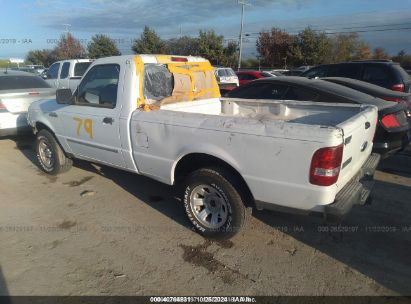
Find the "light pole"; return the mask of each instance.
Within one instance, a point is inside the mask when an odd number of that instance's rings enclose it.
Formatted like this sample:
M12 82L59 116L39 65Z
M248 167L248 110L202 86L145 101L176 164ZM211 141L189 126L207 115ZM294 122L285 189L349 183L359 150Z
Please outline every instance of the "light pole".
M241 21L239 43L239 56L238 65L238 69L239 71L241 67L242 53L243 34L243 26L244 14L245 6L250 6L252 5L248 3L243 0L238 0L238 5L239 3L242 7L241 17Z

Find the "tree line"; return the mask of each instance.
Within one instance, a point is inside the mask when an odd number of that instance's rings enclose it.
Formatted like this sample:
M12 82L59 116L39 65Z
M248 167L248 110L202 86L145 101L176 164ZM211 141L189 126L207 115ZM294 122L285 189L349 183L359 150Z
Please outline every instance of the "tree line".
M383 48L379 47L372 50L366 42L360 39L358 33L342 34L330 36L323 32L308 27L297 34L292 34L278 28L260 32L256 42L257 57L242 61L242 67L255 67L259 66L272 67L291 67L305 65L314 65L354 60L373 59L392 59L411 67L411 56L402 51L392 58ZM225 44L224 35L219 35L212 30L208 31L200 30L197 37L185 36L164 40L151 28L146 25L140 37L134 40L130 50L137 54L161 54L201 56L206 58L214 65L236 67L238 63L238 44L232 40ZM54 49L31 50L27 55L26 61L32 64L41 64L45 66L49 66L56 61L75 58L91 58L95 59L103 57L120 55L121 54L115 42L106 35L98 34L93 36L90 43L85 47L71 33L63 34Z

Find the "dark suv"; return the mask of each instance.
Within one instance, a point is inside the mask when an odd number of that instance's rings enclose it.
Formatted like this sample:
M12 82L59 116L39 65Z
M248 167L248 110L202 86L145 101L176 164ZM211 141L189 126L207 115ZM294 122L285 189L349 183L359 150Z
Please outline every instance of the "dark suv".
M357 61L334 64L321 65L313 68L301 74L302 77L312 78L333 77L343 77L361 80L370 83L396 91L403 92L411 92L411 78L403 68L399 64L389 60L365 60L363 61Z

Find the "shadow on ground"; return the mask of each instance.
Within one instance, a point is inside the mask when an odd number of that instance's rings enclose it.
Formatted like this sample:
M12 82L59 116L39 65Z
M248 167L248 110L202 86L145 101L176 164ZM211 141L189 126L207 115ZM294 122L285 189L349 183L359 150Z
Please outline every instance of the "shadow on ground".
M1 267L0 268L0 296L2 297L1 299L1 303L10 303L5 296L9 296L9 292L7 286L7 284L4 277Z
M373 205L355 207L346 219L338 226L327 226L319 218L264 211L253 211L255 218L271 226L275 229L287 227L287 234L309 246L314 248L358 271L382 285L402 295L411 295L411 188L393 183L377 181L375 187ZM84 170L101 175L111 180L139 199L188 229L192 226L187 219L173 188L145 177L103 166L99 169L87 162L76 161L75 166ZM403 176L411 176L411 168L406 160L400 160L406 157L410 160L407 152L382 162L383 168L390 170L403 170ZM32 162L36 164L36 160L30 139L26 138L22 141L16 139L16 146Z
M191 224L187 218L178 198L178 192L175 188L146 177L129 172L124 171L101 165L94 165L89 162L79 160L75 160L74 165L76 167L105 177L111 180L128 192L158 211L166 215L173 220L188 229L192 228ZM14 138L17 149L40 170L35 153L35 140L33 136L22 137Z

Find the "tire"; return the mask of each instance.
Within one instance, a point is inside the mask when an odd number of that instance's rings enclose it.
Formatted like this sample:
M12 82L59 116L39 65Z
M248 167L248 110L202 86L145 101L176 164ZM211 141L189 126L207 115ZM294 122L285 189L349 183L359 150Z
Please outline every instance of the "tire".
M36 140L36 150L37 158L40 168L45 172L51 175L57 175L69 171L72 166L72 160L66 157L64 152L57 141L52 133L47 130L43 129L37 133Z
M191 222L199 233L205 237L213 239L229 239L239 232L244 225L246 214L246 208L240 193L240 188L235 186L235 178L228 172L222 169L210 168L202 168L191 173L186 179L184 185L184 207L187 215Z

